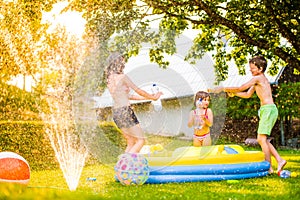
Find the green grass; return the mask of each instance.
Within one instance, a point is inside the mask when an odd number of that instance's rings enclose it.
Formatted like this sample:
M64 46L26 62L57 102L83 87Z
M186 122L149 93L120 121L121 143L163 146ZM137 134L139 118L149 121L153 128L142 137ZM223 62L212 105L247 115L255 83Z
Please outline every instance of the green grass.
M289 170L298 174L298 176L293 178L283 179L275 175L259 178L246 179L231 183L226 181L210 182L186 183L156 184L146 184L138 186L124 186L114 180L113 164L109 165L94 164L84 167L78 186L76 191L69 191L68 187L60 170L32 171L30 183L27 187L10 184L0 184L0 200L5 199L38 199L36 200L49 199L53 200L60 199L128 199L132 200L139 199L147 200L166 199L254 199L281 199L299 199L300 195L300 150L281 150L280 153L288 162L285 169ZM97 181L86 181L86 177L95 177ZM159 141L154 140L152 144ZM274 162L274 169L277 169ZM177 146L176 142L173 143Z

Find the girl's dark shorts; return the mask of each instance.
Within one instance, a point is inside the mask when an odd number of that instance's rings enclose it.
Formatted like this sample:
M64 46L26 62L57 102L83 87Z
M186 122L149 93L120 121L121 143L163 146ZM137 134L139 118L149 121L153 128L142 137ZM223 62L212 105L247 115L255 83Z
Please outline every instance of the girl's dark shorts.
M138 124L139 124L139 122L133 110L130 106L124 106L126 107L114 108L113 111L113 119L116 124L118 127L119 128L129 128Z

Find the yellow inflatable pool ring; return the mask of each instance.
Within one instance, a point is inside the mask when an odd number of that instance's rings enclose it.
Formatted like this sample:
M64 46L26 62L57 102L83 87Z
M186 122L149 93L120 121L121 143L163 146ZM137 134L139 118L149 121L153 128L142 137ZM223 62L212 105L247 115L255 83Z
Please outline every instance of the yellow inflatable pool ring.
M255 162L260 162L265 160L264 152L258 151L245 151L241 146L237 145L214 145L214 146L192 147L194 146L182 147L178 148L173 152L171 156L167 156L156 154L155 156L149 155L144 155L147 159L150 166L166 166L189 165L214 164L233 164Z

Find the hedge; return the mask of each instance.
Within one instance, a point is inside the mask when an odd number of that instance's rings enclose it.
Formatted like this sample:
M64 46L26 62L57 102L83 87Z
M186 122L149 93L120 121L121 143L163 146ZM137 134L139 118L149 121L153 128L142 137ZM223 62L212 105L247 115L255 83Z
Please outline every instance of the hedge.
M0 121L0 152L7 151L14 152L20 155L26 159L30 165L31 169L48 169L57 168L58 164L55 158L54 152L48 139L44 131L43 126L43 122L37 121Z
M44 123L41 121L0 121L0 152L8 151L17 153L23 157L27 160L32 170L49 169L59 168L59 164L56 159L54 151L51 146L50 142L44 130ZM109 143L115 144L114 146L118 147L124 150L126 145L126 142L120 132L113 123L100 123L96 130L96 135L94 135L94 139L100 139L104 137L105 139L110 141ZM86 162L87 165L96 161L103 161L94 156L90 154L87 159ZM97 144L96 146L100 152L102 149L97 147L102 141L93 141ZM111 153L109 150L107 153ZM104 155L102 154L102 160Z
M295 83L284 83L274 87L273 91L273 95L274 101L278 108L280 118L283 118L287 116L294 118L300 118L300 93L299 95L300 87L300 83L299 82ZM226 114L229 117L233 119L238 119L251 118L258 115L257 113L260 107L260 103L259 99L255 93L251 98L247 99L236 97L231 97L233 98L226 97L227 101Z

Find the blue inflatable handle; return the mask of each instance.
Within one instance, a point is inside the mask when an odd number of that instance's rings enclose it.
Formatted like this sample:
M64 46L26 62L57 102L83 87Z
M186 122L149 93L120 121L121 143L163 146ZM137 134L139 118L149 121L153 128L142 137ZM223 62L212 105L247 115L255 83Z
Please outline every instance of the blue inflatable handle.
M226 146L225 145L224 150L225 150L227 154L238 154L238 152L234 149L230 147Z

